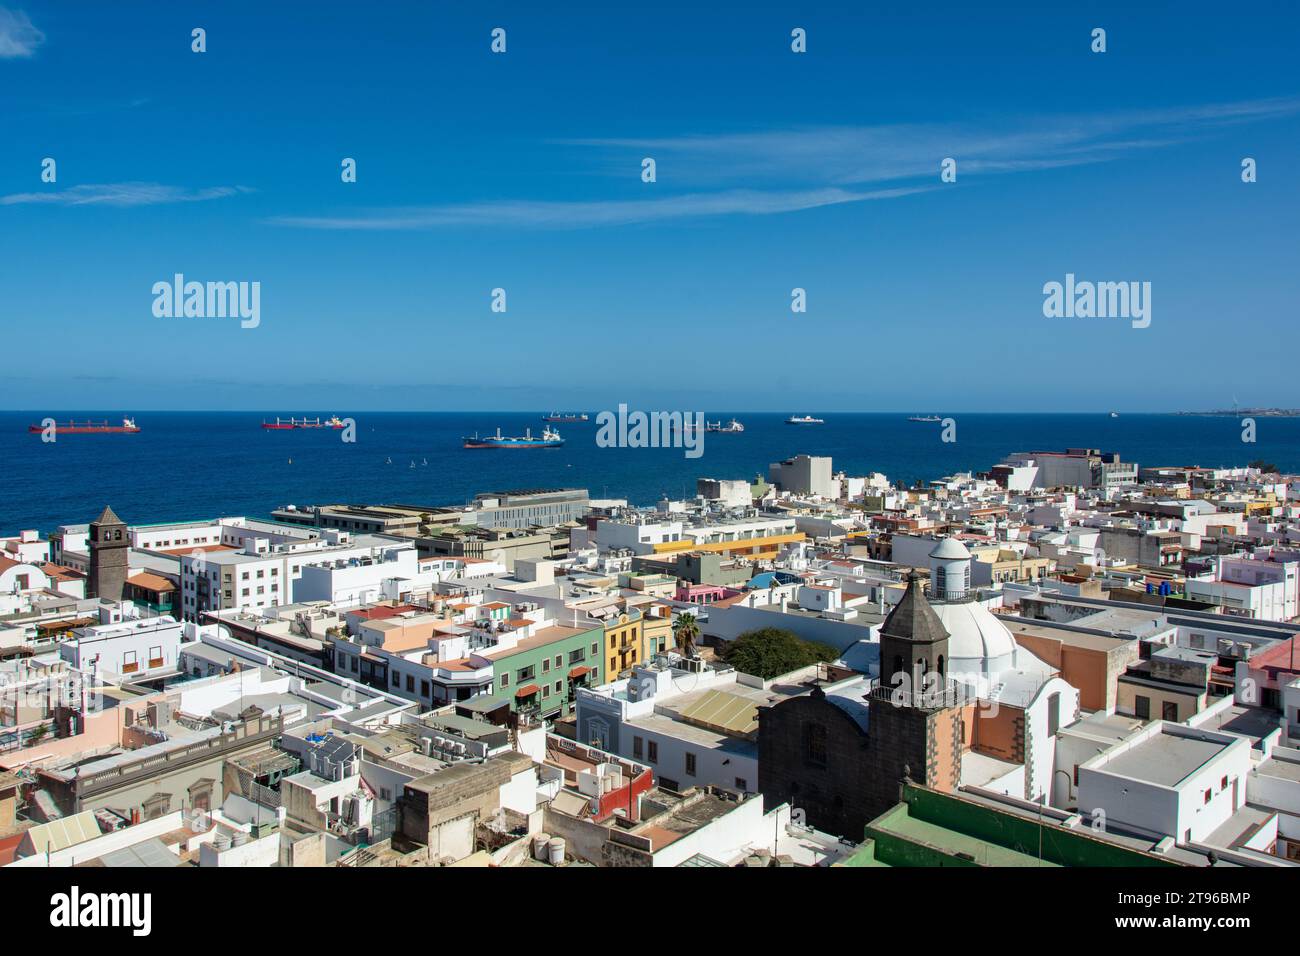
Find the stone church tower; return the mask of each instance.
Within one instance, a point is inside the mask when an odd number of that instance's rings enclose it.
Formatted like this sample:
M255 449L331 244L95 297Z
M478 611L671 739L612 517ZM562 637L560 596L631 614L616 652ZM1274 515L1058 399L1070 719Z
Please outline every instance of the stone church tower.
M949 633L927 600L920 577L910 574L907 591L882 625L880 633L880 681L869 697L868 758L873 770L868 804L878 813L897 803L903 777L936 790L953 792L960 782L961 756L964 748L962 710L949 688L947 669Z
M880 683L883 688L917 692L922 689L920 682L927 674L937 674L940 687L946 683L949 634L925 596L921 578L914 572L909 575L907 591L880 627ZM905 675L906 680L896 677L899 673Z
M107 505L100 516L89 525L89 596L116 602L121 600L129 570L129 538L126 525Z

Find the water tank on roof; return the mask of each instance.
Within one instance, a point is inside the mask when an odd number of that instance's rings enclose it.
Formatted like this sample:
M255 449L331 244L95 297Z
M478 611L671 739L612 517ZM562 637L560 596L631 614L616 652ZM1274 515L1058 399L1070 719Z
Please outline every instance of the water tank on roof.
M556 866L561 865L564 861L566 844L564 839L560 837L556 837L549 840L546 845L548 859L551 864Z
M549 833L541 832L533 836L532 847L534 858L540 861L546 859L548 842L552 839Z

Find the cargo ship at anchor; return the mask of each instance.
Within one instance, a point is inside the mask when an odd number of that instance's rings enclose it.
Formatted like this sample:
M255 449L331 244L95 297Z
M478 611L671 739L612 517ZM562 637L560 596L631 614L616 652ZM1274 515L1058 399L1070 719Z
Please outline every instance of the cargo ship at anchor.
M705 431L709 433L728 434L735 434L744 432L745 426L733 417L724 426L721 421L710 423L706 422Z
M525 436L503 436L499 428L494 436L481 437L477 435L462 438L463 447L467 449L515 449L560 447L565 443L558 431L547 427L540 438L531 435L531 429L526 430Z
M312 419L300 419L292 418L285 420L278 417L274 422L263 421L261 427L267 430L280 430L325 428L340 429L345 427L344 422L335 415L323 422L319 417Z
M554 423L577 423L586 422L590 419L586 413L570 413L553 412L542 417L542 421Z
M99 422L91 421L78 422L72 421L61 423L55 422L53 426L56 434L122 433L129 434L138 433L140 429L132 418L123 418L121 425L111 425L107 420ZM41 433L45 432L45 427L38 424L33 424L29 426L29 433Z

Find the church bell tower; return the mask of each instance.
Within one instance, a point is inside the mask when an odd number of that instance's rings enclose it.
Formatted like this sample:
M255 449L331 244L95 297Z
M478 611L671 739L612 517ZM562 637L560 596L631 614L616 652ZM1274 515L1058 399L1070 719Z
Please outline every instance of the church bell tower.
M903 689L918 693L923 689L919 682L927 674L938 673L940 688L946 684L948 649L948 632L926 598L921 579L915 572L910 572L906 592L880 627L880 686L886 690L904 686L901 678L895 678L898 673L906 674L909 683Z
M89 576L90 596L115 602L122 599L129 566L129 538L126 525L107 505L100 516L89 525Z

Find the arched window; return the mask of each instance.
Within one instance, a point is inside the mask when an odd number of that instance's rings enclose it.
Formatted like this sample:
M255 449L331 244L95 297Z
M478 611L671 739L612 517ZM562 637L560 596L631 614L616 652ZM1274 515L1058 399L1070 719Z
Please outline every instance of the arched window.
M818 723L806 723L803 727L804 759L805 764L816 767L825 767L827 762L827 733L825 725Z
M940 655L937 659L937 671L941 676L945 676L945 659L943 655Z

